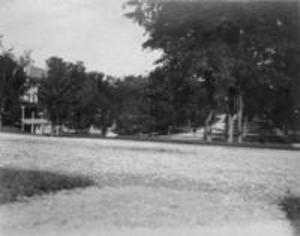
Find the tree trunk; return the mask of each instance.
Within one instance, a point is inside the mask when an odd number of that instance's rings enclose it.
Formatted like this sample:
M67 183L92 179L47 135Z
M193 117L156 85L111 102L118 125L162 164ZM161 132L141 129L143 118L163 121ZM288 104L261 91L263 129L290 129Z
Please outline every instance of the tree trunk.
M55 136L55 125L52 121L51 126L51 136Z
M190 119L188 119L187 124L187 128L188 132L191 132L192 130L192 123Z
M107 131L107 126L105 125L103 125L101 129L102 136L105 137L106 137Z
M56 128L56 136L60 136L60 125L58 123L55 128Z
M228 116L227 123L227 142L229 143L233 143L234 139L234 116L236 112L236 88L235 88L231 86L231 87L228 88Z
M208 133L207 140L208 142L212 142L212 129L211 122L208 126Z
M58 136L59 134L59 127L58 123L59 125L58 119L55 119L54 123L53 121L52 123L51 132L51 136Z
M63 129L61 124L59 124L57 130L57 134L59 137L62 133L62 129Z
M32 110L31 115L31 134L32 134L36 133L34 131L34 126L33 121L35 117L35 114Z
M248 129L248 118L246 115L244 118L243 126L242 135L244 139L247 135Z
M244 106L243 102L243 98L241 94L239 94L238 101L238 143L242 143L243 139L243 110Z
M228 137L227 142L229 143L233 143L234 135L234 114L228 114Z
M205 119L204 134L204 140L210 142L212 141L212 121L214 113L214 110L211 110L206 120Z
M0 130L1 132L3 127L2 120L2 113L0 111Z
M211 142L212 140L211 131L211 127L208 123L208 125L205 125L204 130L204 140L208 142Z
M23 104L21 107L21 131L25 132L23 131L25 131L25 126L24 122L25 116L25 107Z
M106 126L108 126L107 123L108 123L107 120L108 116L108 112L105 110L102 111L101 130L101 134L104 138L106 136L108 127Z

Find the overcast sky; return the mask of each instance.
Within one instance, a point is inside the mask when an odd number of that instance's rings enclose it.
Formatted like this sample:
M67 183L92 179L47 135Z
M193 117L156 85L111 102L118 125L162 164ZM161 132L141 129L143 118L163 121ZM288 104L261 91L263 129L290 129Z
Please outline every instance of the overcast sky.
M4 34L4 43L6 47L13 46L17 55L26 50L33 50L32 56L36 65L45 67L45 60L51 56L55 55L74 62L79 60L84 62L88 70L94 70L101 71L108 74L120 76L131 74L143 74L153 68L153 61L158 58L158 52L144 51L141 47L142 42L144 41L142 28L123 16L124 12L122 9L122 0L0 0L0 34Z

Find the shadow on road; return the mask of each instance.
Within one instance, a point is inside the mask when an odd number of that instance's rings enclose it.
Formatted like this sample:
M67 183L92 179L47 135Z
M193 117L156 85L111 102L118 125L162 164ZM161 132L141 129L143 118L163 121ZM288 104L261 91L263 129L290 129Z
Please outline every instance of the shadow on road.
M0 167L0 205L3 204L15 201L24 197L30 197L34 195L39 195L46 194L52 192L56 192L62 190L67 190L75 188L85 187L93 185L94 183L91 179L85 176L73 175L67 175L49 172L48 171L28 170L10 168L6 168Z
M280 203L280 206L283 211L285 212L286 216L290 222L294 230L295 234L295 236L298 235L300 235L300 197L288 196L289 197L285 197Z

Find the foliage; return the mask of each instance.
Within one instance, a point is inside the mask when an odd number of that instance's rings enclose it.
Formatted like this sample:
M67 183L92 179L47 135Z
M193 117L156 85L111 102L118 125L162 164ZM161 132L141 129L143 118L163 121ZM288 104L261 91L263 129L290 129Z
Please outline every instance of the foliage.
M19 116L17 114L19 111L18 107L20 107L20 96L24 93L25 89L26 76L24 70L26 63L26 58L21 57L18 62L18 60L13 53L12 50L6 50L2 45L0 56L0 129L2 125L2 118L8 124L14 125L15 122L19 120Z
M75 65L68 63L57 57L53 57L47 60L48 70L48 74L46 78L42 80L39 88L39 100L42 106L46 108L48 116L53 125L61 125L65 123L70 113L70 108L74 102L74 98L76 94L78 88L77 77L84 69L81 64Z
M115 92L116 104L118 112L116 115L117 128L117 132L121 134L129 134L142 133L149 132L151 128L151 118L149 112L149 104L146 97L146 91L148 84L147 80L140 76L127 76L122 80L118 80L115 86Z
M236 103L237 96L242 96L245 100L243 109L245 114L250 118L257 116L271 120L278 125L289 122L289 117L292 111L292 104L290 100L291 81L296 80L297 74L295 69L299 63L299 58L297 2L225 2L215 1L211 2L203 1L146 1L132 0L127 3L129 11L126 15L144 28L148 37L143 46L147 48L163 50L163 55L158 62L161 80L168 84L167 89L169 95L168 99L162 98L160 102L167 100L178 117L182 118L183 124L186 119L192 119L193 110L191 101L197 101L193 95L199 96L203 102L196 105L196 111L208 113L210 109L224 110L224 100L227 99L227 111L235 113L237 108ZM197 87L189 86L190 82L200 77L201 82L197 91L201 95L191 92ZM157 92L161 89L156 86ZM181 122L175 122L178 126Z
M81 130L85 129L89 127L93 124L96 112L99 106L98 101L98 86L99 82L101 82L103 78L103 74L93 73L87 73L82 76L80 83L80 88L76 91L76 95L73 103L72 104L71 113L69 116L68 126Z
M62 58L53 57L47 60L48 68L48 75L46 79L41 82L39 93L41 105L46 108L49 118L54 125L65 125L71 128L84 131L92 125L103 128L104 134L106 129L111 123L110 109L112 100L110 94L109 81L104 80L104 74L95 72L86 72L85 65L81 62L74 63L66 62Z
M97 128L101 128L103 136L105 135L108 127L112 125L119 115L118 113L124 98L120 97L122 95L116 87L116 80L112 77L106 76L102 73L96 72L86 72L85 65L81 62L74 63L66 62L62 58L53 57L47 60L48 70L48 76L40 83L39 90L39 99L41 106L45 108L49 118L54 126L59 126L63 125L81 132L86 132L92 125Z
M111 89L112 89L109 80L105 79L104 74L96 72L85 73L85 80L83 80L79 90L77 93L76 103L73 107L72 113L71 122L74 128L85 129L93 125L97 127L102 129L103 134L105 134L107 127L112 124L112 117L113 99Z

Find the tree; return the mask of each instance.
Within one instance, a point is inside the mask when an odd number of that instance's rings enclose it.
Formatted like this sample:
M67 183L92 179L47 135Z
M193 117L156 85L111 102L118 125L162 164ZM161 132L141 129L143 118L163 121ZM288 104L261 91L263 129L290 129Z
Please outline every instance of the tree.
M80 129L84 129L88 128L92 125L102 130L102 135L105 136L107 132L107 128L111 125L113 121L114 101L113 92L112 94L113 87L111 80L106 78L103 73L94 72L90 72L85 74L85 79L81 80L81 84L80 88L77 92L77 96L71 113L70 122L73 128Z
M171 131L171 127L175 127L176 112L173 104L172 87L171 89L169 78L165 77L164 71L160 68L158 68L150 74L148 80L148 84L145 91L146 101L149 109L149 113L151 120L150 124L151 124L150 128L152 132L166 133Z
M78 130L84 130L88 128L96 122L96 117L99 107L100 109L99 92L100 94L99 88L99 84L101 84L103 80L104 75L101 73L91 72L81 76L81 80L79 81L80 85L78 90L76 91L75 98L72 104L71 111L69 116L67 125Z
M24 71L25 61L22 57L18 62L11 50L6 50L3 46L0 41L1 48L0 59L0 130L2 129L2 125L3 117L6 117L8 120L16 118L12 117L15 110L20 104L20 96L24 93L25 89L26 76Z
M41 81L39 88L39 100L42 106L45 107L49 118L52 123L53 131L52 129L52 134L54 134L54 129L56 129L56 134L60 135L59 134L63 124L67 121L79 87L79 82L82 78L81 77L84 73L84 67L81 63L77 64L67 63L63 59L56 57L52 57L47 60L48 72L47 77Z
M234 118L238 112L239 139L241 143L245 117L251 118L255 116L259 116L275 121L274 110L278 110L278 103L284 101L287 107L291 107L288 98L278 100L273 98L284 91L290 90L290 81L295 79L296 73L292 72L290 64L295 65L299 62L299 57L297 3L293 2L284 3L280 2L205 2L191 1L187 2L177 1L148 1L130 0L128 4L130 12L126 15L145 28L148 38L142 46L154 49L160 49L164 52L158 64L168 70L164 70L167 78L171 73L179 75L183 83L181 88L193 77L200 77L204 80L203 85L208 96L208 106L210 111L207 116L206 127L210 124L216 107L215 103L220 103L219 94L226 95L228 120L228 141L233 142L234 136L233 132ZM280 121L287 123L287 115L291 112L283 111ZM287 58L290 51L294 51L294 59Z
M146 79L140 76L127 76L122 80L118 80L115 85L114 90L115 104L117 111L115 115L117 124L117 131L122 134L129 134L146 133L150 132L151 126L151 119L149 111L149 104L147 101L147 94L146 96L147 84L148 84Z
M41 83L39 89L39 100L41 104L46 110L49 118L52 124L54 134L54 128L59 135L62 125L63 125L85 133L92 125L102 129L102 133L105 137L108 128L113 122L115 115L114 78L109 77L105 77L103 73L95 72L86 72L85 65L81 62L74 63L66 62L62 58L53 57L47 60L48 70L48 75Z

